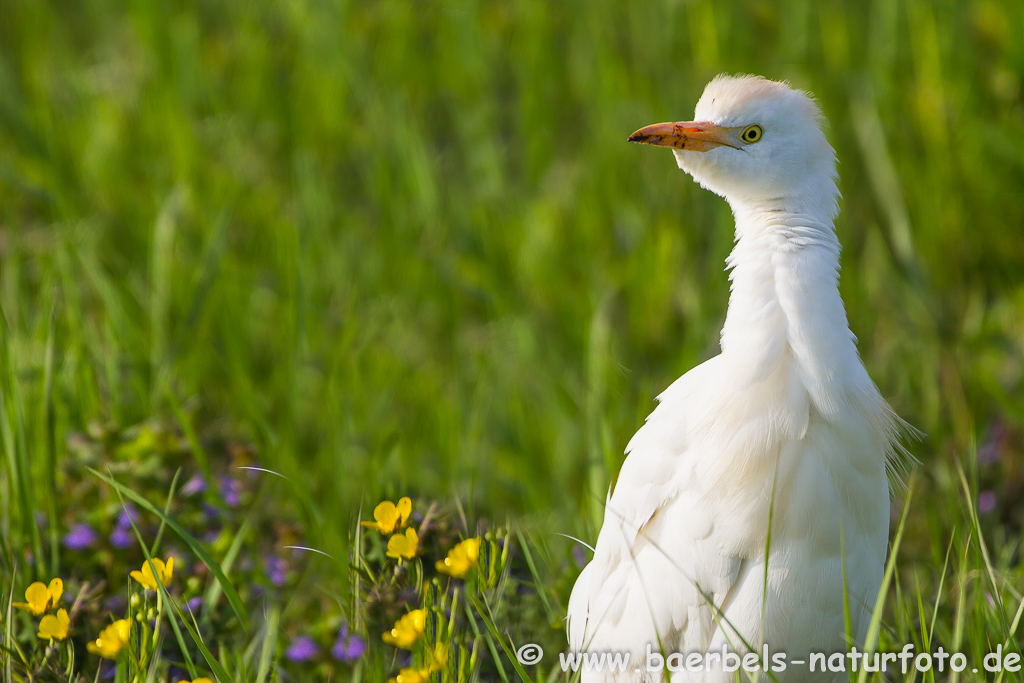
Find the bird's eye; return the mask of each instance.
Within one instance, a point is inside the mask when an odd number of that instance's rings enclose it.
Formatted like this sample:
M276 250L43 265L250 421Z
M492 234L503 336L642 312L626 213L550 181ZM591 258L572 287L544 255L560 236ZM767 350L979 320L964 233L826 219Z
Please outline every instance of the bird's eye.
M761 139L763 132L762 128L756 124L745 129L741 135L742 140L747 143L755 143Z

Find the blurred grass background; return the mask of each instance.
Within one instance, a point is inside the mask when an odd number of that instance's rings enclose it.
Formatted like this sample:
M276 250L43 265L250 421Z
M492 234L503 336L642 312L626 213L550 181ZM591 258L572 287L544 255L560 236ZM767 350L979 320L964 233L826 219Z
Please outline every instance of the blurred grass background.
M723 261L732 243L729 207L678 172L671 155L628 145L626 135L649 122L689 118L705 83L719 72L756 72L812 91L822 104L841 166L842 291L870 373L901 415L928 434L913 450L923 465L905 547L908 566L941 564L953 528L966 513L954 462L962 459L975 487L994 490L998 503L984 521L1010 567L1017 567L1024 406L1024 3L987 0L705 1L634 4L603 0L461 2L217 1L60 2L1 0L0 27L0 302L4 317L3 535L12 548L28 547L36 509L67 525L67 501L55 493L65 434L98 419L127 425L198 399L203 422L227 422L259 443L262 465L288 476L314 545L342 558L357 507L399 495L462 496L478 514L530 516L547 528L590 538L625 445L664 386L715 352L728 294ZM998 454L986 471L972 464L978 443Z

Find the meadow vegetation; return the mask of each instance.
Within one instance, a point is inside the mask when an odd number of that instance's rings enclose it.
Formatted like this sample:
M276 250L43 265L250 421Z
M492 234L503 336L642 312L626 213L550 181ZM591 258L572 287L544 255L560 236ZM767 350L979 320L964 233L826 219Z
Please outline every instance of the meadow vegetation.
M412 2L0 0L0 663L3 681L351 680L452 681L556 681L567 592L589 552L560 533L592 542L625 444L670 381L714 353L729 293L723 263L733 241L729 208L676 170L671 154L627 145L625 136L646 123L688 118L704 84L719 72L751 72L789 80L819 97L841 165L842 291L867 369L901 416L926 434L911 450L921 463L894 504L894 520L909 500L879 628L880 648L961 651L973 665L960 674L918 674L906 680L1018 681L1020 674L971 672L995 646L1019 653L1024 590L1021 544L1024 505L1024 3L993 0L752 0L643 3L513 0ZM549 656L525 668L510 654L522 643L542 643ZM412 498L408 514L374 520L378 504Z

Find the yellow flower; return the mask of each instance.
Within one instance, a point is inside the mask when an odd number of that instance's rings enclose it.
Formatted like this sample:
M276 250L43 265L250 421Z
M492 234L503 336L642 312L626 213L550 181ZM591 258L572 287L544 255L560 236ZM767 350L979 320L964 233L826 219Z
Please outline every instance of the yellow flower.
M417 532L412 527L406 530L404 537L402 534L396 534L389 539L386 555L393 558L400 559L413 559L417 554L419 541Z
M426 668L415 669L413 668L403 668L397 676L389 679L388 683L427 683L430 678L431 670Z
M190 682L188 681L181 681L181 683L213 683L213 681L206 677L200 677Z
M402 497L397 505L390 501L384 500L374 510L375 522L361 521L362 526L376 529L382 534L386 535L404 527L411 512L412 505L410 497Z
M63 592L63 584L61 578L54 578L48 586L40 582L33 582L25 592L27 603L13 602L14 607L26 610L35 616L39 616L57 605Z
M382 639L387 643L403 649L411 649L413 645L424 632L426 612L423 608L409 612L397 621L391 631L384 633Z
M431 660L429 667L417 668L403 668L397 676L389 679L389 683L425 683L429 680L432 673L442 670L447 662L448 645L444 644L438 644L433 651L429 652Z
M70 623L70 619L65 609L60 609L56 616L52 615L47 615L42 618L39 624L38 638L43 639L48 639L52 642L55 637L58 640L64 640L67 636Z
M437 570L456 578L464 579L469 570L477 564L479 557L479 551L481 543L481 539L477 537L462 541L450 550L446 558L442 561L435 562Z
M140 583L146 588L152 590L157 590L158 586L152 569L149 562L144 562L140 571L134 571L130 572L131 577ZM155 565L161 585L167 586L172 579L174 558L169 556L166 565L161 559L153 558L151 562Z
M130 636L130 620L122 619L112 623L104 629L96 640L87 644L88 651L108 659L116 659L124 646L128 644Z
M442 643L435 646L434 650L430 652L431 663L429 668L431 672L439 671L447 664L448 646L447 644Z

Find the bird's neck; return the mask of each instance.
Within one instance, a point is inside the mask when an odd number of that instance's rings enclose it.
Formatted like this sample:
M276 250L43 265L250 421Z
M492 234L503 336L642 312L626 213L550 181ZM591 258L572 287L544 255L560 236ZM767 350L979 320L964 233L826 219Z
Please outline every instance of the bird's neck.
M840 406L850 385L870 382L857 353L838 288L839 247L828 206L816 211L813 205L782 201L757 204L732 203L736 221L736 244L727 261L732 284L728 311L721 339L722 349L748 381L759 381L782 368L787 375L799 377L820 409Z

